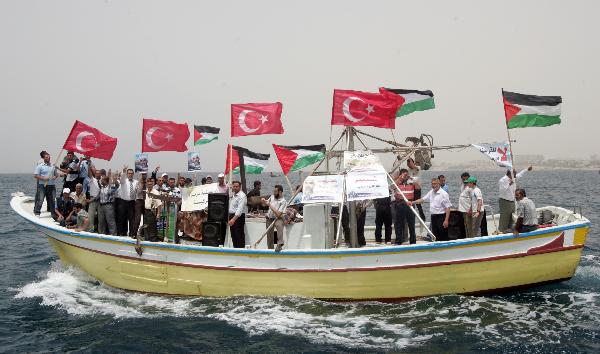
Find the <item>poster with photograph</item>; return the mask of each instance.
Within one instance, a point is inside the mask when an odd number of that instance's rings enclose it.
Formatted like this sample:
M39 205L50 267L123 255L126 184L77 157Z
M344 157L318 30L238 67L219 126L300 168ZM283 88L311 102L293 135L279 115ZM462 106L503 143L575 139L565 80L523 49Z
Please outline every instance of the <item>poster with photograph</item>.
M346 175L346 189L347 201L370 200L380 198L389 198L389 192L386 172L384 171L380 172L359 173L351 172Z
M135 155L134 164L135 168L135 172L148 172L148 153L136 153Z
M320 176L310 176L306 178L303 184L303 192L302 203L339 203L343 201L344 181L344 175L322 175Z
M193 151L189 151L188 154L188 171L201 171L201 166L199 152Z

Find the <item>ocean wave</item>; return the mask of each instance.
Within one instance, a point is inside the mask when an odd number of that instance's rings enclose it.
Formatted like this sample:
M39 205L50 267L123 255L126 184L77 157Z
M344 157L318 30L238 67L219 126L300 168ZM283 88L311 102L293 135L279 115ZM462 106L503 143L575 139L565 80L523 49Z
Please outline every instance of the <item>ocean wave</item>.
M271 333L305 338L314 343L340 345L348 348L390 350L421 347L428 344L439 343L458 332L474 337L491 347L500 348L504 345L518 346L525 342L532 344L558 344L581 329L600 322L600 293L592 291L572 292L561 289L525 292L487 297L452 295L429 297L398 304L388 304L376 302L350 303L333 303L298 297L233 297L225 299L160 296L129 292L106 286L76 268L64 267L57 260L38 280L15 290L17 299L40 297L42 305L54 307L75 316L91 316L106 315L116 319L155 318L173 317L210 319L223 322L242 329L250 336L259 336Z
M427 341L433 335L416 335L406 324L390 322L385 314L374 312L364 313L361 304L337 304L296 297L235 297L226 300L211 298L185 298L151 295L127 292L104 285L77 269L69 267L65 268L57 261L52 264L51 269L41 276L40 280L28 284L16 290L15 299L40 297L42 305L55 307L75 316L87 316L108 315L116 319L178 317L194 317L218 320L240 328L252 336L256 336L271 333L303 337L315 343L342 345L346 347L395 349L416 346Z

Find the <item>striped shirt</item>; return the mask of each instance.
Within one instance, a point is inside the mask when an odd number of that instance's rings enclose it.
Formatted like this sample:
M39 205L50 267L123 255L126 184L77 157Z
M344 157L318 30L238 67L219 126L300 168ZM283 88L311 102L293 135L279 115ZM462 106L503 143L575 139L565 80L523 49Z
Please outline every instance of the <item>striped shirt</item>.
M101 186L100 191L99 200L101 204L113 203L117 189L117 186L113 184L114 185Z

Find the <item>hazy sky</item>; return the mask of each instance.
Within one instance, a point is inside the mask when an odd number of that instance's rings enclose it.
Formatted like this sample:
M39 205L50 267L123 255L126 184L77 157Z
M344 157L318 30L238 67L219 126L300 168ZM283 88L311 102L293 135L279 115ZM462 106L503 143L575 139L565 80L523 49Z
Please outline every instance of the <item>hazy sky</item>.
M233 143L255 151L274 154L270 144L313 144L329 142L333 88L376 91L379 86L433 90L437 109L413 114L397 120L396 139L425 132L433 135L437 144L455 144L498 141L506 138L500 88L523 93L563 96L561 126L512 130L516 157L520 154L543 154L549 157L586 158L600 150L595 96L600 94L600 40L599 2L589 1L139 1L53 1L1 0L0 4L0 115L2 119L0 164L2 172L33 172L39 151L44 149L57 156L76 118L120 139L110 166L133 165L133 154L140 151L142 117L217 126L222 128L220 140L200 148L204 170L215 171L224 168L226 144L230 141L230 103L282 101L285 134L234 138ZM150 166L160 164L163 170L178 171L186 169L186 153L159 152L150 154ZM458 161L481 157L476 151L437 153L434 161ZM364 129L390 139L390 130ZM269 170L281 171L273 154ZM101 168L110 164L97 160ZM333 127L336 136L343 128Z

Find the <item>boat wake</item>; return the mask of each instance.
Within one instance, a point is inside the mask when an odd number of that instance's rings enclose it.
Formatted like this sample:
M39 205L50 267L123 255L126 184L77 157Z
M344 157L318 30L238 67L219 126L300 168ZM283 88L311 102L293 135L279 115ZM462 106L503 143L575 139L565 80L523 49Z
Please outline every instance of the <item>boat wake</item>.
M431 335L416 335L405 324L389 322L384 316L373 311L363 311L364 304L336 304L298 297L233 297L226 300L214 298L188 298L161 296L127 292L104 285L76 268L62 266L57 260L46 274L42 274L40 280L26 285L16 291L15 299L40 297L42 305L55 307L77 316L90 316L107 315L118 319L141 318L180 317L206 318L224 322L242 329L252 336L270 333L303 337L315 343L342 345L346 347L369 348L403 348L418 345L430 339Z
M299 297L234 297L226 299L169 297L127 292L104 285L77 269L63 266L57 260L46 274L40 274L40 279L15 290L17 299L40 297L42 305L54 307L76 316L108 316L118 319L152 318L173 317L211 319L243 329L250 336L277 334L302 337L314 343L338 345L353 348L397 350L425 345L439 345L441 349L450 337L468 336L489 347L500 348L504 345L511 345L518 348L523 342L533 345L561 343L572 333L579 332L600 321L600 294L592 289L577 293L565 288L545 288L523 293L485 297L450 295L425 298L398 304L387 304L375 302L361 303L331 303ZM600 281L600 268L596 259L583 259L585 265L579 270L574 280L589 281L589 277L594 277L594 282Z

